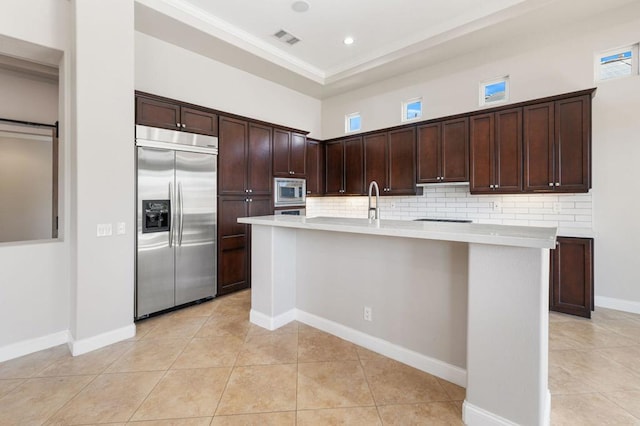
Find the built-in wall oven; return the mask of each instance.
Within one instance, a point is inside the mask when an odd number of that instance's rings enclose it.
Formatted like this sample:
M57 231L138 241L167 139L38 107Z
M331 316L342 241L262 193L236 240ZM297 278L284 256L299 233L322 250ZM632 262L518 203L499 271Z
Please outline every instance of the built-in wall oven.
M274 208L285 207L304 207L306 203L306 180L299 178L274 178Z
M304 208L286 208L282 209L276 209L274 212L275 215L288 215L301 216L305 216L306 214L306 209Z

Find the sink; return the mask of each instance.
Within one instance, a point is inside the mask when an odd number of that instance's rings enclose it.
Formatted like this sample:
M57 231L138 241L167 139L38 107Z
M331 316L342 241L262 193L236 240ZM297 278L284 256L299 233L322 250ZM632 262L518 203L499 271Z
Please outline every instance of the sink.
M442 222L461 223L472 223L472 220L466 219L457 219L437 218L417 218L419 219L415 219L415 221L437 222Z

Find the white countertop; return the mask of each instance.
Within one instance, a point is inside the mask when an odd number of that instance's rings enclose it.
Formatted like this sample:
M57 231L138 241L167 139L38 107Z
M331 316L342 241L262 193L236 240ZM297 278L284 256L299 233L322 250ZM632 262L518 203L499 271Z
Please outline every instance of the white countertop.
M312 217L279 215L241 218L237 222L247 224L324 231L353 233L385 236L487 244L536 248L554 248L557 234L557 228L479 224L475 223L421 222L383 219L378 221L370 221L366 219L331 217Z

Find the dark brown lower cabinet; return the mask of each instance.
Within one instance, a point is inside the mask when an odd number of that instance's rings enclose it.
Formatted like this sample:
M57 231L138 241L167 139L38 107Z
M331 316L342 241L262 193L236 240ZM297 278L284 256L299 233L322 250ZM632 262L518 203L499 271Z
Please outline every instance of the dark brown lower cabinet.
M594 307L593 254L593 238L557 237L557 247L551 251L550 276L550 310L589 318Z
M271 196L250 197L240 196L220 196L218 200L218 273L217 294L222 295L250 287L251 243L251 226L237 223L237 219L241 217L269 215L273 213Z

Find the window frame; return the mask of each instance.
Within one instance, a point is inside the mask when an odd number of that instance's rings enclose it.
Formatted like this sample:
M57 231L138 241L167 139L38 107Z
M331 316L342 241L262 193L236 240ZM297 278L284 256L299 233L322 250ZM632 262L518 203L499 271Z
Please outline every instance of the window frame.
M353 112L355 113L346 114L345 117L345 133L354 133L362 130L362 118L360 113L358 112ZM356 129L351 129L350 125L353 118L358 118L359 120L359 127Z
M479 106L486 106L500 104L508 102L510 97L510 79L508 74L504 76L500 77L482 81L479 84ZM493 101L487 101L485 95L486 97L486 87L494 85L502 82L506 83L505 84L505 94L504 99L497 100Z
M601 51L594 54L594 81L598 83L602 82L613 81L634 76L639 74L639 63L640 59L638 58L639 48L639 43L634 43L622 47ZM602 58L619 54L627 51L631 51L631 74L604 79L600 79L601 62Z
M401 122L408 122L421 119L423 116L423 107L424 105L422 97L415 97L402 102L401 107ZM420 112L418 116L410 118L408 116L408 106L415 103L420 102Z

